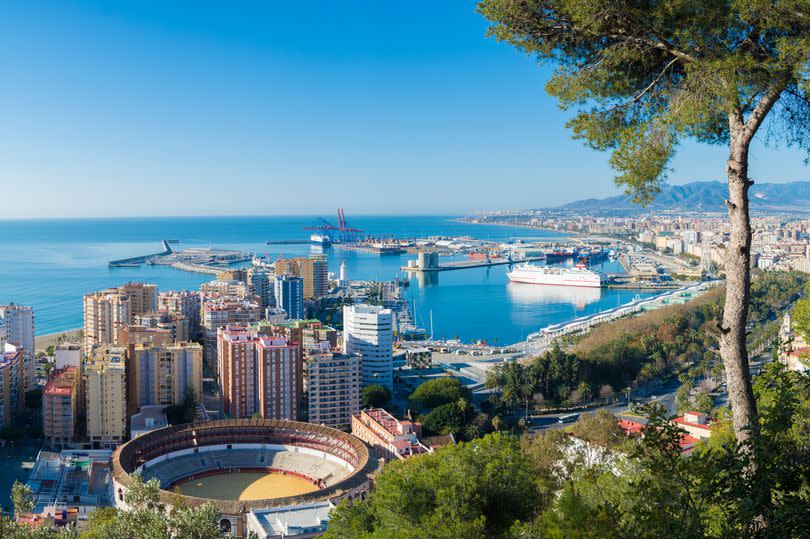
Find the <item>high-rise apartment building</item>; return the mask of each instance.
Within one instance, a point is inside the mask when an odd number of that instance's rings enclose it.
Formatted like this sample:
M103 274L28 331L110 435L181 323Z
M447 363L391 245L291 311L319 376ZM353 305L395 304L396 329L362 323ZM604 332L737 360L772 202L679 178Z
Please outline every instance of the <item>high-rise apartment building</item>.
M130 311L133 316L144 313L156 311L158 303L158 290L157 285L137 282L130 282L119 287L118 290L129 297L130 303Z
M159 293L158 298L158 309L167 312L170 316L175 317L183 316L188 321L189 337L192 341L201 338L200 327L201 297L200 292L196 291L168 291Z
M221 327L217 332L217 361L223 412L233 418L241 418L250 417L259 410L256 395L257 376L256 369L256 349L253 336L246 326L240 325L232 325L225 327Z
M362 359L362 371L363 385L377 384L386 387L393 393L393 340L394 318L393 311L379 306L362 304L343 307L344 336L343 349L344 353L355 353L360 355Z
M253 285L243 281L233 280L221 280L217 279L203 284L200 286L202 298L209 299L223 297L231 297L240 300L245 300L258 301L259 299Z
M35 328L35 319L33 311L29 306L16 305L12 304L0 306L0 314L6 333L5 340L22 348L23 353L25 388L30 389L35 387L36 383Z
M329 348L334 348L337 344L337 332L334 328L324 325L320 320L313 319L309 320L290 320L282 322L260 321L252 325L257 332L264 335L282 337L291 342L299 343L305 351L320 347L321 343L326 342Z
M322 297L328 292L329 288L327 258L325 255L314 255L310 257L286 258L279 258L275 263L275 273L278 275L285 275L301 277L303 280L303 294L305 299L314 299Z
M183 315L170 315L165 311L154 311L133 316L133 325L142 327L164 329L170 332L172 342L190 341L190 333L188 321Z
M256 335L255 339L258 380L257 390L259 403L259 411L262 417L269 419L279 419L298 420L300 413L300 403L303 392L303 368L300 343L291 343L284 339Z
M79 368L71 365L53 371L48 382L44 388L42 396L42 427L46 448L50 450L60 450L70 448L75 440L77 433L77 420L81 407L80 393L81 377Z
M219 328L232 324L245 325L259 321L263 315L258 302L247 300L239 300L235 298L225 297L205 301L202 310L201 324L204 334L203 346L204 350L204 363L213 368L217 363L217 332Z
M85 364L86 434L94 449L112 449L124 441L126 430L126 349L121 347L100 347L95 349Z
M275 296L273 274L265 268L252 267L247 270L247 283L252 286L256 294L260 297L262 307L265 308L275 306Z
M297 419L303 390L303 370L300 345L282 339L260 335L243 325L231 325L218 330L218 366L223 408L224 413L234 418L249 417L257 412L265 418L282 419Z
M172 344L158 345L147 343L130 345L127 358L127 400L129 413L134 413L143 406L180 404L183 400L186 388L191 388L198 396L202 396L202 345L195 343L177 342Z
M0 429L4 429L15 423L23 409L24 385L24 354L23 349L6 342L3 346L2 355L0 355Z
M86 354L90 354L93 346L115 345L120 342L121 331L132 322L132 314L130 300L130 296L117 289L111 289L84 295L84 345Z
M351 417L360 412L361 400L361 357L356 354L342 354L324 348L306 352L304 365L305 373L305 388L307 399L308 422L325 425L334 428L345 430L351 429Z
M288 319L292 320L304 318L304 297L303 278L286 275L276 275L274 279L275 283L275 296L277 307L281 307L287 314Z

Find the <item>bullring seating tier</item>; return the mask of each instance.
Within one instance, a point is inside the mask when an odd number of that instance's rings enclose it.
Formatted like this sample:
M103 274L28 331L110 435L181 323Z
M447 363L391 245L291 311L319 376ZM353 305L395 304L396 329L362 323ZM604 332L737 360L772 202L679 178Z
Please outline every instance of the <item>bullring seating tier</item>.
M336 462L302 452L286 450L258 449L241 449L237 447L230 449L210 449L203 447L196 453L179 455L151 464L147 463L141 471L145 481L154 478L160 480L161 488L166 489L185 478L200 472L219 469L223 470L269 468L291 472L319 481L324 486L331 486L339 482L350 474L351 470Z

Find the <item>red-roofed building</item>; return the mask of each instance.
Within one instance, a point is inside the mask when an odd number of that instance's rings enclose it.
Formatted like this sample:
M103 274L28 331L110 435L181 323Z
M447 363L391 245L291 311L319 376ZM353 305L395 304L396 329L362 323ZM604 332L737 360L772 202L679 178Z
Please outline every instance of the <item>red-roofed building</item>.
M422 431L421 424L405 420L399 421L384 409L376 408L361 411L359 415L352 416L352 434L375 448L383 459L387 461L395 459L403 460L413 455L427 453L432 453L432 450L420 442L419 437Z
M626 436L634 436L641 435L643 430L645 426L644 424L624 419L618 419L618 424Z
M59 450L69 448L74 440L76 423L81 400L79 395L80 381L79 368L71 365L54 371L51 376L43 391L42 404L43 432L46 448L53 450Z
M810 347L802 347L791 350L784 355L784 361L789 371L804 372L810 370Z
M690 435L700 440L709 438L711 435L711 426L705 413L691 411L693 412L686 412L683 416L677 417L672 420L674 422L681 428L685 430Z

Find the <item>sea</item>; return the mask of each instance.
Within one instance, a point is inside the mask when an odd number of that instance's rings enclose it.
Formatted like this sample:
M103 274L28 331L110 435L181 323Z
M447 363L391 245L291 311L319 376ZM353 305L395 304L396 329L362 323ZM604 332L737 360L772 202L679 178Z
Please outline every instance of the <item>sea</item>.
M212 247L249 251L272 258L327 253L329 270L337 275L341 262L346 261L348 279L391 280L408 276L400 270L414 254L380 256L306 244L266 244L271 241L308 239L311 232L304 228L316 224L315 216L244 216L106 219L0 220L0 304L14 303L33 306L38 336L79 328L82 324L82 297L85 293L134 281L156 283L160 290L196 289L213 276L185 272L168 267L145 265L139 268L108 268L108 261L162 251L161 239L179 240L175 248ZM411 275L408 296L417 324L439 337L507 344L524 340L527 335L549 325L607 309L652 293L632 290L566 288L509 283L506 276L508 265L457 270L425 275ZM564 233L513 226L472 224L451 216L350 216L349 225L371 235L390 237L464 236L501 241L566 239ZM616 262L605 261L595 267L606 272L622 271Z

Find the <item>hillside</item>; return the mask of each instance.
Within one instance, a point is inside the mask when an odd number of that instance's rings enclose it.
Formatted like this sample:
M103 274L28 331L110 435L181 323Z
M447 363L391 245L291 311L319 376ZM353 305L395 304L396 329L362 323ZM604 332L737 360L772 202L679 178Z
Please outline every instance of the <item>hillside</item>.
M718 181L699 181L680 185L663 184L660 192L648 206L644 207L632 203L631 196L621 195L599 199L594 198L584 199L560 206L559 210L595 213L632 213L648 211L695 212L707 213L716 212L725 212L724 200L728 197L728 190L726 184ZM784 183L756 183L751 189L750 194L752 211L762 213L797 212L810 212L810 180Z

